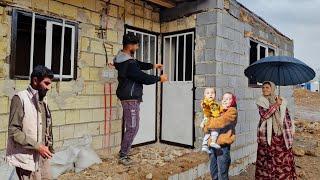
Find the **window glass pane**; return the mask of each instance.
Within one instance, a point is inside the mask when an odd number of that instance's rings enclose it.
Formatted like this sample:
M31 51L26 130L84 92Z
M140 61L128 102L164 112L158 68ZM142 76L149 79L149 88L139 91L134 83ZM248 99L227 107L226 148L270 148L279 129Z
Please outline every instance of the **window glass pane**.
M258 44L256 42L250 41L250 64L252 64L257 61L257 57L258 53L257 52L257 48ZM253 78L249 78L249 84L257 84L257 81Z
M269 48L268 51L268 56L275 56L275 50L271 48Z
M17 18L17 34L15 54L16 58L15 71L15 75L22 76L29 76L30 58L31 35L32 20L32 16L27 16L21 13L18 13Z
M151 36L150 39L150 63L155 64L156 62L156 46L157 48L156 44L156 40L155 37ZM151 71L151 74L155 74L155 72L153 68Z
M178 38L179 42L178 63L177 62L178 68L178 81L183 81L184 64L184 42L185 44L184 40L184 36L179 36Z
M250 41L250 64L252 64L257 61L257 46L258 44L252 41Z
M140 61L143 61L142 56L142 47L141 49L142 35L140 33L136 33L136 35L138 38L140 43L139 44L139 48L136 52L136 59Z
M171 79L172 81L176 81L177 79L177 45L178 47L177 41L177 37L172 37L171 44L172 44L171 47L171 57L170 61L171 69ZM168 53L170 53L169 51Z
M163 64L165 65L164 70L164 74L167 74L170 82L171 78L170 80L171 74L169 73L170 65L170 53L169 55L170 51L170 38L165 38L164 41L164 56L163 58L165 63Z
M147 62L146 63L150 62L149 51L149 44L150 46L149 37L148 35L143 35L143 62Z
M63 66L63 75L71 75L71 51L72 35L72 29L68 27L65 27L64 45L64 49Z
M61 45L62 27L59 25L57 25L53 24L52 31L52 55L51 70L52 70L54 74L59 74L60 70L60 63Z
M36 18L35 20L35 24L34 41L34 48L33 63L33 67L35 67L38 65L45 65L45 60L46 42L46 20Z
M192 34L190 34L186 36L186 62L185 77L185 81L192 81L193 72L192 71L192 64L193 66L192 57L193 59L192 55L193 49L192 50L193 43Z
M265 58L266 57L266 53L264 52L266 52L266 48L262 46L260 46L260 59Z

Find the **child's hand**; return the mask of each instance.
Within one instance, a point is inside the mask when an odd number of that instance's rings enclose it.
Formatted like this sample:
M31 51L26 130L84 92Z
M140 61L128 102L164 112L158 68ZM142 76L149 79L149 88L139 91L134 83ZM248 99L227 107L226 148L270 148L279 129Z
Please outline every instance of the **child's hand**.
M207 118L203 118L205 119L201 122L200 127L203 129L206 125L208 121L208 119Z

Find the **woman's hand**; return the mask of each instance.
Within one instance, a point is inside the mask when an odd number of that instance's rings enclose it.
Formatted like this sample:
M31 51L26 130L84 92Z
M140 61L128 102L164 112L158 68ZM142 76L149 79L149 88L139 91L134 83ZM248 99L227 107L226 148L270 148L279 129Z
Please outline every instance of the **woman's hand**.
M230 130L226 133L222 134L219 135L217 140L217 144L222 145L227 145L225 144L231 145L235 140L235 135L232 134L232 130Z
M277 105L281 106L282 103L282 99L279 95L278 97L277 95L276 100Z

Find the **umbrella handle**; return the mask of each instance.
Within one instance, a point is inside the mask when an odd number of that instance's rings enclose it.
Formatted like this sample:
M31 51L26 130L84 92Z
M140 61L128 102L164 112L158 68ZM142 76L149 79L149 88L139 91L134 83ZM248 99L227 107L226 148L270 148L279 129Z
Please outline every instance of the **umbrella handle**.
M280 96L280 84L278 87L278 96Z

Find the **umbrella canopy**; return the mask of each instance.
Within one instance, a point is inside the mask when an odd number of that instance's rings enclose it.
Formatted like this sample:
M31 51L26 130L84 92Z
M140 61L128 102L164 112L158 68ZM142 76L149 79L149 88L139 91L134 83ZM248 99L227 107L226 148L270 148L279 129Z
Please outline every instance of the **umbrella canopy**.
M245 75L249 78L254 78L257 82L271 81L280 86L284 86L301 84L307 82L311 80L315 77L315 71L311 68L301 61L295 58L286 56L270 56L257 61L249 66L249 67L245 69Z

